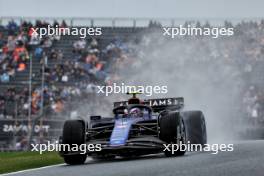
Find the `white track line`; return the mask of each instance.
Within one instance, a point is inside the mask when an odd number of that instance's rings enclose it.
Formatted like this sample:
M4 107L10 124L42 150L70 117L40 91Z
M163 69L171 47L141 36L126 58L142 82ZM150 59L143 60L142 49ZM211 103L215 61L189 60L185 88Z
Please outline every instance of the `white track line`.
M27 172L32 171L44 169L53 167L65 165L66 164L55 164L57 165L43 166L45 167L36 168L28 169L20 171L12 172L4 174L0 174L0 176L6 176L16 174Z

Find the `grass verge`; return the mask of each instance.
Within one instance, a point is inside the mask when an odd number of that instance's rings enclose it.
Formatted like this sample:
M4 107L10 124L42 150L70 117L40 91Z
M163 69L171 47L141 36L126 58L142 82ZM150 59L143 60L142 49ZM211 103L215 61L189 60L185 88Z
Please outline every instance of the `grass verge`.
M45 152L42 154L37 153L39 152L0 152L0 174L28 169L41 167L46 166L63 163L63 159L59 156L57 152Z

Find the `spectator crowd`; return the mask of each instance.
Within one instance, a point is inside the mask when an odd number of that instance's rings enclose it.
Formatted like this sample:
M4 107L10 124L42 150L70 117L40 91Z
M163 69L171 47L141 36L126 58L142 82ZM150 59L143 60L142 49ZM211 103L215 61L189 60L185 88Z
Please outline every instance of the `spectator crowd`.
M114 39L104 49L94 37L88 40L82 39L78 39L72 43L70 58L64 55L68 47L64 51L55 46L60 42L62 36L47 36L41 39L37 35L33 35L32 28L43 28L48 27L49 23L42 21L36 21L34 25L30 22L24 21L19 25L13 20L5 26L0 26L0 84L9 85L7 89L2 88L0 94L0 117L11 119L19 117L24 118L30 114L35 115L39 114L42 107L48 112L62 113L65 109L65 104L80 96L88 95L95 92L95 85L102 84L110 84L114 71L112 61L119 57L125 53L124 46L120 40ZM17 86L16 78L23 72L29 71L30 59L35 64L39 65L41 69L37 72L33 70L32 78L33 82L39 80L44 74L44 85L32 85L32 90L29 90L28 84L21 86ZM59 26L62 28L68 26L64 20L61 24L55 21L52 26ZM29 77L25 77L24 81L28 81Z
M143 54L130 47L131 43L135 44L145 42L145 45L158 45L158 41L144 37L144 33L147 33L154 28L160 28L160 24L155 22L151 22L149 27L141 30L137 38L131 38L136 35L132 32L125 37L116 35L106 42L101 38L75 39L70 48L66 48L62 49L57 46L64 42L63 36L47 36L41 39L37 36L32 34L31 27L47 27L49 23L42 21L36 21L34 25L30 22L23 21L19 26L15 21L11 21L5 26L0 26L0 84L11 84L21 72L24 72L29 69L29 63L30 59L36 60L39 65L43 66L44 70L40 69L38 73L33 73L33 80L40 78L44 73L44 90L38 83L31 91L31 103L29 103L29 90L27 85L20 89L11 86L0 93L0 115L4 118L12 118L19 116L27 116L29 112L33 114L38 114L41 108L46 107L48 112L63 113L66 109L67 103L71 102L79 97L89 97L94 91L95 85L101 85L110 84L120 79L119 70L129 68L139 54ZM248 117L264 121L264 78L262 72L264 68L264 20L258 22L252 21L233 24L230 22L225 22L225 27L233 27L235 31L234 37L227 38L223 38L218 41L221 46L221 50L211 48L214 39L205 40L200 36L194 37L194 44L201 46L201 50L207 48L210 54L209 62L219 59L223 59L230 64L235 64L243 75L247 82L241 94L242 109ZM66 22L62 21L60 25L56 20L52 25L61 27L62 28L67 26ZM183 43L189 40L189 38L182 38L176 41ZM195 49L190 45L185 47L190 50ZM198 21L196 25L202 26ZM209 22L205 26L210 27ZM203 58L190 56L192 58ZM200 55L205 54L200 51ZM195 53L199 54L199 50Z

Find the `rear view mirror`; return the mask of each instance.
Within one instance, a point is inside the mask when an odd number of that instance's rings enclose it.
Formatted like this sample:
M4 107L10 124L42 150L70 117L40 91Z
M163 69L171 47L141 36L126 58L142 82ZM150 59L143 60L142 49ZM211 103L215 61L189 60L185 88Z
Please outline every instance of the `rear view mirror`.
M101 116L90 116L90 120L94 121L97 120L101 120Z

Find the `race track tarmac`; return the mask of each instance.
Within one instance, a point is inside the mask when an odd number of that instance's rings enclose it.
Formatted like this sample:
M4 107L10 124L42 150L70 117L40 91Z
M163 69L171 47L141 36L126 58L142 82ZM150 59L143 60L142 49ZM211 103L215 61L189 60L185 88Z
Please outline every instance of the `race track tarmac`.
M62 165L17 173L8 174L14 176L87 176L264 176L264 140L256 140L254 141L248 141L238 142L234 144L234 151L230 152L220 152L217 154L211 154L211 152L188 152L184 157L166 158L163 154L147 156L134 159L119 159L108 161L96 161L88 158L85 164L76 166Z

